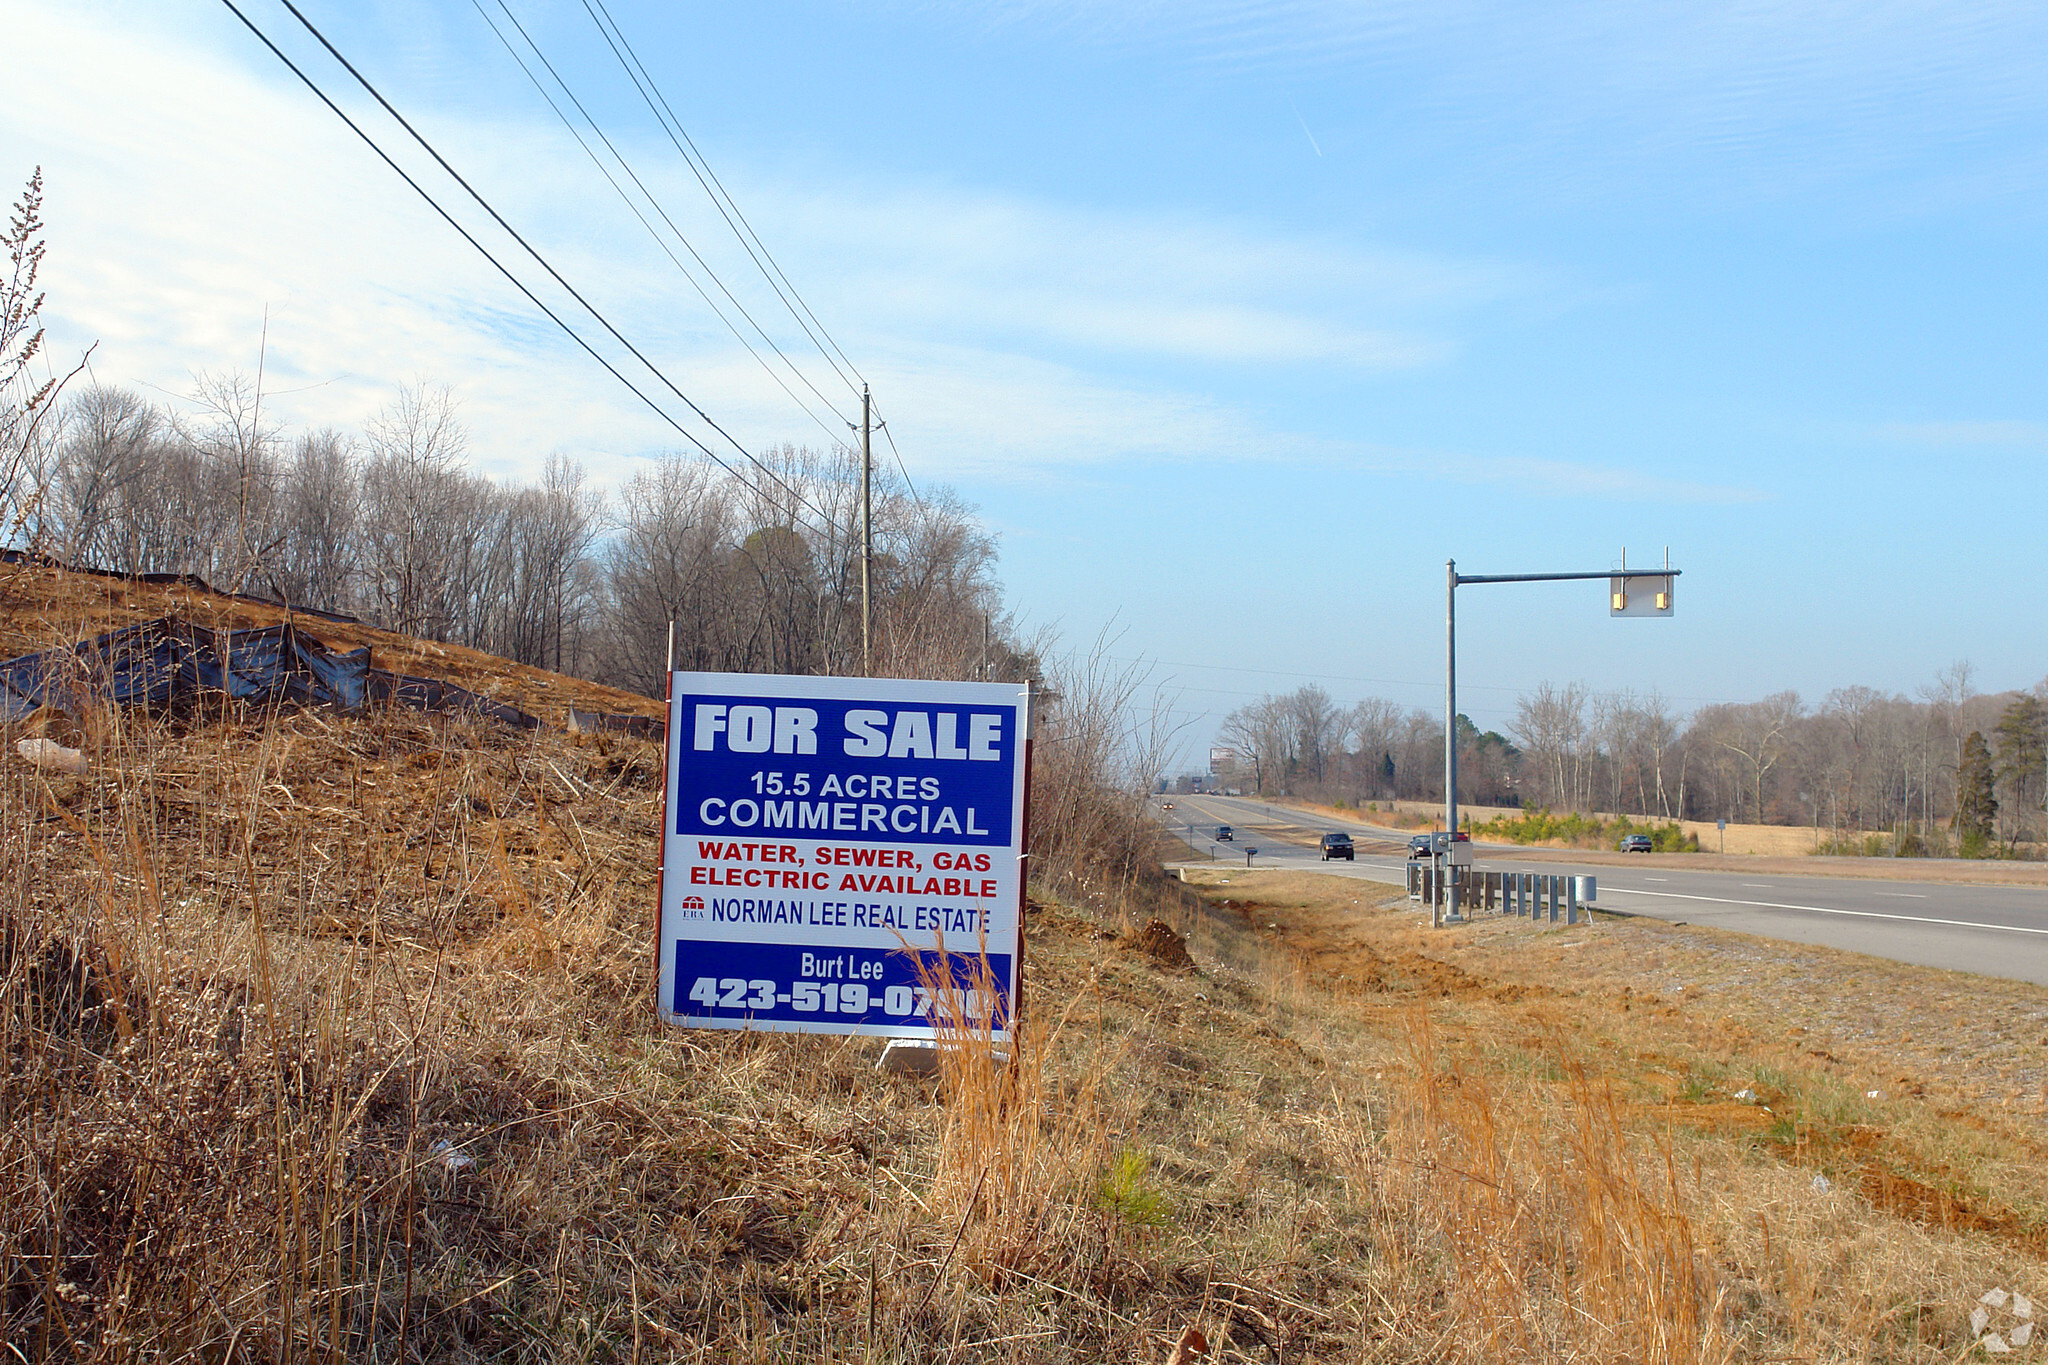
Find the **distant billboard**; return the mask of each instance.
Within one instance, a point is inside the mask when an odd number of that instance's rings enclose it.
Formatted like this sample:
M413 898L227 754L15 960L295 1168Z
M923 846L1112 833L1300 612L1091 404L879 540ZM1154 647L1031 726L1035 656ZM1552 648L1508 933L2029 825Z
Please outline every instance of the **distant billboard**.
M684 1026L934 1038L932 983L965 983L985 951L996 1000L979 1002L1005 1038L1016 993L1022 905L1029 692L1023 685L682 673L671 678L659 944L659 1005L666 1021Z
M1212 746L1209 755L1209 770L1211 774L1220 774L1234 769L1239 763L1238 751L1232 746Z

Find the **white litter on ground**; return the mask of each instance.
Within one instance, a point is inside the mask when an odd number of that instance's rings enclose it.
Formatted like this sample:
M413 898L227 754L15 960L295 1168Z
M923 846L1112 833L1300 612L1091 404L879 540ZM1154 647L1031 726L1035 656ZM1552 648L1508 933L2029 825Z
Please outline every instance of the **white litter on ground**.
M82 752L43 738L25 738L16 742L16 751L26 761L39 768L82 777L91 766Z

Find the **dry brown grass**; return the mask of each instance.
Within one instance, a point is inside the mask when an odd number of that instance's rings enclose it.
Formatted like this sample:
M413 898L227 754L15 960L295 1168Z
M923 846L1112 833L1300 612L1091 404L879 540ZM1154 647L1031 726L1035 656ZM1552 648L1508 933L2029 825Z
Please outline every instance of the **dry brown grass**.
M28 1360L1156 1361L1197 1330L1212 1361L1956 1359L1970 1300L1992 1284L2041 1289L2039 1154L1996 1109L1943 1090L1862 1103L1860 1077L1623 989L1631 972L1689 970L1651 927L1633 955L1560 984L1616 934L1431 937L1355 881L1213 870L1192 890L1071 850L1059 874L1070 895L1030 910L1025 1016L1009 1062L988 1045L987 1021L963 1017L937 1081L878 1075L872 1041L668 1030L651 1007L659 750L439 718L208 709L175 717L105 716L58 728L92 758L87 775L54 779L0 756L0 1342ZM1072 799L1074 828L1112 834L1116 805ZM1739 1083L1767 1091L1785 1131L1728 1097Z
M456 720L233 713L99 725L90 775L56 784L13 762L2 793L10 903L6 936L0 1254L10 1269L4 1335L41 1359L719 1358L1135 1358L1182 1330L1204 1297L1146 1177L1159 1136L1141 1121L1155 1000L1131 1013L1122 988L1149 973L1132 962L1090 963L1116 920L1046 909L1032 988L1042 994L1007 1068L969 1036L938 1087L876 1076L861 1042L671 1033L653 1020L648 952L657 754L633 745L608 754ZM1231 1293L1254 1315L1260 1269L1251 1265Z
M1413 1265L1436 1267L1445 1339L1520 1358L1956 1360L1970 1344L1967 1310L1992 1285L2042 1288L2048 1247L2048 1128L2040 1053L2003 1041L2016 1030L2038 1042L2048 993L2021 983L1987 982L1816 949L1778 950L1740 937L1634 920L1556 931L1496 920L1453 933L1433 932L1399 899L1374 909L1355 883L1303 874L1202 875L1214 897L1230 896L1266 934L1270 951L1290 951L1356 1026L1338 1031L1347 1058L1378 1073L1366 1100L1387 1106L1384 1137L1355 1163L1405 1214L1396 1227Z

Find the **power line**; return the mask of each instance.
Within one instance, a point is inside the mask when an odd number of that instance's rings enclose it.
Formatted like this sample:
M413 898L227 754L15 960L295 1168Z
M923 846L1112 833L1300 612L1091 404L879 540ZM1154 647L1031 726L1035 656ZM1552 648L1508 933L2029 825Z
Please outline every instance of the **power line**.
M656 243L726 327L799 408L833 440L841 439L837 432L800 397L727 316L696 276L685 266L494 21L479 0L472 0L473 6L532 85ZM727 288L593 117L539 45L502 0L498 0L500 9L579 113L676 238L760 336L843 425L845 420L789 361L753 317Z
M1441 678L1430 681L1379 678L1258 668L1243 666L1107 656L1120 663L1145 664L1160 667L1198 669L1301 679L1313 681L1362 683L1383 686L1442 688ZM1459 688L1520 694L1529 691L1526 687L1469 683L1460 681ZM1729 703L1740 699L1684 696L1659 693L1665 700L1694 702L1708 705ZM1249 696L1258 694L1226 692L1222 689L1190 689Z
M754 465L760 472L790 495L799 504L809 508L829 524L833 523L831 517L807 499L743 446L726 430L685 394L598 310L573 286L520 234L497 211L434 147L366 78L303 13L292 0L279 0L284 6L328 52L377 102L434 160L444 171L460 185L481 208L565 290L602 326L672 393L687 406L703 421L728 442L746 460ZM232 0L223 0L246 24L264 40L267 46L289 65L289 60L232 4ZM321 93L302 72L297 74L317 93ZM322 93L321 98L339 114L340 110ZM709 449L693 437L693 441L709 454ZM477 246L474 238L464 231L464 236ZM397 165L388 157L384 157L388 164ZM368 137L358 129L359 134L369 141ZM720 461L721 467L731 468ZM670 418L671 424L681 427ZM293 65L295 73L299 70ZM607 369L613 368L607 363ZM377 149L382 157L381 149ZM351 127L355 126L351 120Z
M914 501L922 511L927 510L924 502L909 474L900 450L894 441L889 422L884 418L878 424L888 442L894 458Z
M859 394L854 380L866 381L783 271L676 117L666 98L602 0L583 0L584 7L684 160L778 297L851 393ZM833 358L835 352L854 377L850 379Z
M782 268L680 122L661 89L602 0L583 0L584 6L642 98L777 297L848 389L857 394L866 388L866 380ZM920 511L927 510L884 416L880 424L907 488ZM780 347L769 341L783 361L803 377ZM749 314L749 320L767 341L767 334ZM835 352L852 377L833 359ZM856 389L853 380L860 379L862 388Z
M445 221L572 340L639 398L642 402L722 468L744 484L748 481L615 367L517 277L448 212L360 126L344 111L232 1L222 0L226 6L294 75Z

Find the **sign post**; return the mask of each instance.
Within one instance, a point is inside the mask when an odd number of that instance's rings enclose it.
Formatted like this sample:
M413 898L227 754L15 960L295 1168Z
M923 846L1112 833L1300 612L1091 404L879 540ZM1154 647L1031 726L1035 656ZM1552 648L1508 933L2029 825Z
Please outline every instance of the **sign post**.
M665 1021L682 1026L937 1039L945 1029L986 1019L995 1040L1008 1040L1015 1022L1022 923L1030 697L1028 685L676 672L671 677L659 943L659 1008ZM935 1002L933 989L961 994Z

